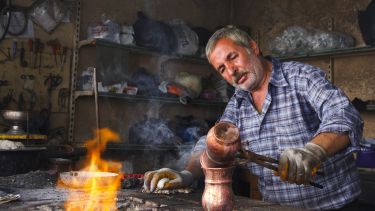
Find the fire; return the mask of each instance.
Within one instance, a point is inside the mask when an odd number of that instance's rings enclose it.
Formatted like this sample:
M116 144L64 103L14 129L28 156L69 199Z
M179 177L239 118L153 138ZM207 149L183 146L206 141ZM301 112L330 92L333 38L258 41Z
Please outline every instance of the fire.
M120 172L121 168L121 164L117 162L112 162L101 159L101 155L104 151L108 142L113 141L119 142L119 135L107 128L103 128L96 132L96 136L93 140L89 140L84 144L87 149L87 156L84 163L84 167L80 171L72 172L65 172L66 175L60 174L59 184L69 188L69 193L68 198L65 204L65 210L72 211L79 211L83 210L88 211L98 210L103 211L107 211L116 210L116 204L117 190L120 188L121 180Z

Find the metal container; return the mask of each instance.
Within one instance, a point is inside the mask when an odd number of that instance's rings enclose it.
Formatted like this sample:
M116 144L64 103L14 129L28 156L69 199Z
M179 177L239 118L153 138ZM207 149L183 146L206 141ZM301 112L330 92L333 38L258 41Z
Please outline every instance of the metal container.
M234 166L223 168L202 168L205 175L205 188L202 197L202 205L204 210L215 211L232 211L234 207L234 197L232 189L232 178Z
M85 188L89 187L89 185L94 183L98 187L107 187L113 184L117 181L115 180L120 180L120 178L119 174L110 172L100 172L80 171L71 171L67 172L63 172L59 174L61 180L63 184L71 188Z
M207 145L206 152L203 156L203 161L206 167L221 167L228 166L232 164L235 158L235 154L237 153L240 148L240 142L239 131L237 127L233 124L228 122L218 122L215 126L211 128L207 135L206 141Z
M7 110L6 110L1 111L1 112L3 119L9 123L11 124L10 128L7 133L12 134L21 134L25 133L23 126L23 125L28 119L28 113L25 111Z
M23 111L9 110L3 110L2 113L2 117L6 120L13 122L23 122L27 120L27 112Z

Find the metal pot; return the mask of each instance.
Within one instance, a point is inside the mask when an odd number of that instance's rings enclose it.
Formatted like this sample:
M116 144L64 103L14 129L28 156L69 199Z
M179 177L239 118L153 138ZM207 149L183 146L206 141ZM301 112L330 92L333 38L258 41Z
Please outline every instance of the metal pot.
M2 150L0 150L0 176L8 176L16 174L26 173L30 171L39 169L40 165L40 160L42 156L42 152L46 149L43 147L27 147L29 148Z
M240 148L240 144L239 131L237 127L233 124L229 122L219 122L213 127L209 131L206 139L207 147L206 152L202 161L208 161L204 163L209 167L220 167L227 166L232 164L235 158L235 154L237 153Z
M205 187L204 192L202 196L202 205L205 211L229 211L233 210L234 206L234 198L232 188L232 178L234 167L233 166L225 168L202 168L205 175Z

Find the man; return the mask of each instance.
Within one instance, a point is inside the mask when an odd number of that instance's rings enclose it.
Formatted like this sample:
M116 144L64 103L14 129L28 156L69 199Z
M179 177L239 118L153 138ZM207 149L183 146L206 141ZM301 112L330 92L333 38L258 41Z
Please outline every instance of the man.
M220 121L230 121L239 128L243 147L256 153L279 159L279 168L277 173L253 163L248 164L248 168L259 177L259 188L265 201L311 209L339 209L355 201L360 194L359 179L352 154L362 137L363 122L357 112L343 92L326 80L323 72L318 68L298 62L282 62L272 57L263 57L256 43L245 32L234 27L230 26L219 30L211 37L206 47L206 54L210 63L226 81L232 84L236 89L223 114ZM195 179L202 175L199 162L200 152L204 149L205 140L204 136L198 142L186 169L180 173L167 168L145 173L145 188L152 191L156 188L174 188L188 186ZM320 184L325 188L321 189L308 185L310 181ZM325 176L315 175L317 170L323 172ZM162 182L159 182L161 178L168 178Z

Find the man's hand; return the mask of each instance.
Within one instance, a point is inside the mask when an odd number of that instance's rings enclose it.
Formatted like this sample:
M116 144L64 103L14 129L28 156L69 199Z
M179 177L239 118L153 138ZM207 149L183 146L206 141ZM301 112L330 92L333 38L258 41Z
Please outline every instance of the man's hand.
M281 155L279 160L278 171L278 175L280 175L281 180L291 182L289 183L304 184L309 184L311 177L315 175L321 164L323 162L327 159L327 153L323 148L316 144L310 142L305 145L305 147L301 148L286 149Z
M158 170L146 172L144 176L144 189L153 192L156 188L161 189L167 189L184 188L190 186L193 181L193 177L191 173L189 171L185 170L178 172L168 168L163 168Z

